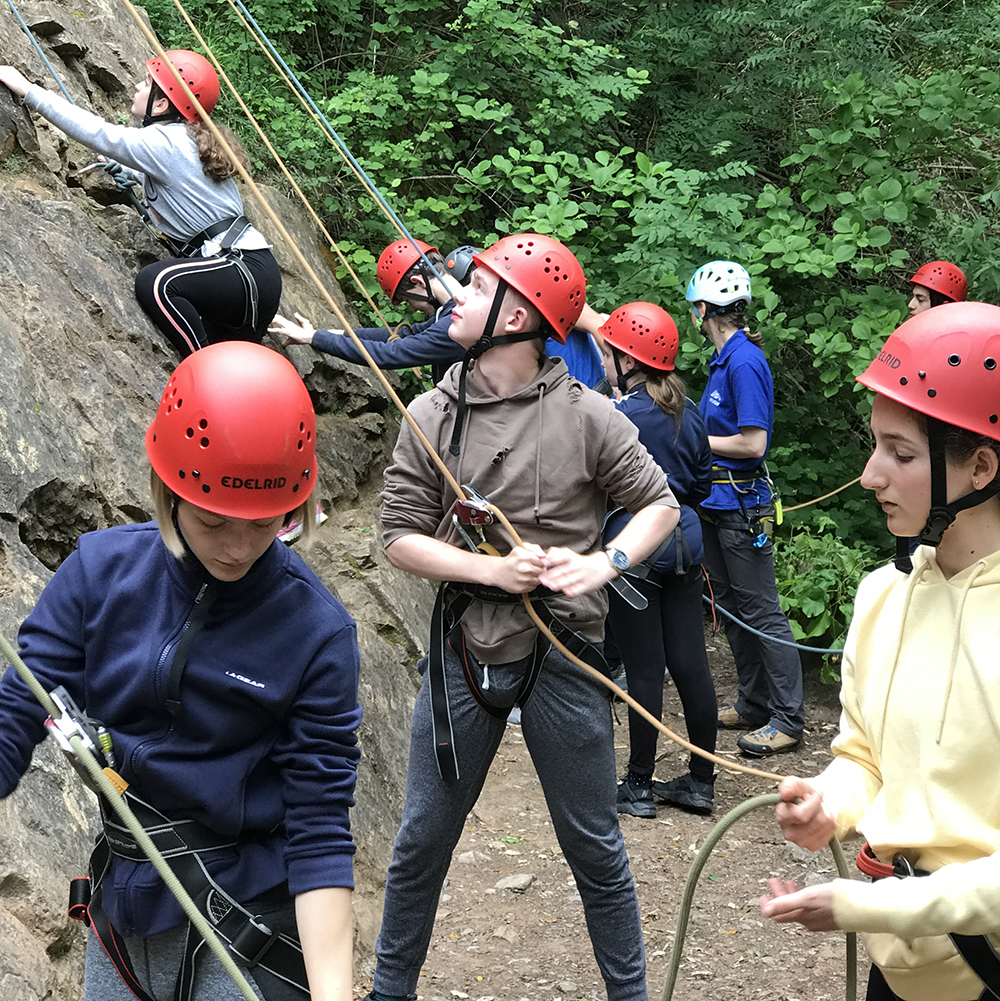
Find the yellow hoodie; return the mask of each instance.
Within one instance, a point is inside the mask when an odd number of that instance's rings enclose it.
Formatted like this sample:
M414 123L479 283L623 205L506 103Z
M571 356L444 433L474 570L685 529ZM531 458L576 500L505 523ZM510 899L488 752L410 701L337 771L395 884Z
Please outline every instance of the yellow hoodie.
M866 946L894 993L907 1001L974 1001L984 986L956 951L946 934L989 934L1000 947L1000 707L1000 551L946 580L929 547L921 547L914 555L914 572L907 577L890 565L870 574L860 585L844 658L840 733L833 743L834 761L814 782L830 811L837 816L840 838L858 829L884 863L899 853L932 876L874 882L834 881L834 915L840 928L866 933Z

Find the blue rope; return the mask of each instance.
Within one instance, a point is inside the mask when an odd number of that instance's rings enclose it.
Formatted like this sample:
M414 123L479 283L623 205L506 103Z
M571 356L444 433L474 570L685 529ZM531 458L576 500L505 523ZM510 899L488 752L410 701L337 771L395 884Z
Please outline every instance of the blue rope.
M7 0L8 5L20 24L22 28L38 54L41 58L66 98L71 104L75 103L50 62L43 51L28 25L24 21L14 4L11 0Z
M248 10L242 0L232 0L246 18L306 102L328 131L352 166L356 169L381 207L411 243L428 269L440 280L442 276L417 245L413 237L366 172L350 151L347 146L322 113L298 78L288 66L264 31L260 27Z
M703 595L703 599L706 603L715 608L730 620L749 632L767 641L791 647L798 650L821 654L843 654L844 650L836 648L820 648L803 645L790 641L768 635L750 626L718 604L713 602L709 595Z

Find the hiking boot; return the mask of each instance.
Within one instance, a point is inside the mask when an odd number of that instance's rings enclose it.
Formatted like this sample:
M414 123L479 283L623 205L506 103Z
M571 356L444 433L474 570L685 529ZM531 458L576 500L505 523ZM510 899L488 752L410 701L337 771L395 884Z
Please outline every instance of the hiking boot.
M689 772L667 782L652 780L652 792L655 800L699 814L708 814L712 811L714 791L714 778L710 781L701 780Z
M399 995L392 996L379 993L373 991L366 995L363 1001L417 1001L417 994L411 994L403 996Z
M651 777L641 778L630 773L618 784L617 805L617 811L620 815L624 813L642 818L651 819L656 817L657 813L653 798Z
M718 711L718 727L722 729L739 729L754 730L765 725L766 721L754 722L745 717L737 710L736 705L732 704L724 707L720 707Z
M753 757L765 757L780 752L792 750L799 745L801 738L792 736L781 731L771 725L766 725L738 739L737 745L745 755Z

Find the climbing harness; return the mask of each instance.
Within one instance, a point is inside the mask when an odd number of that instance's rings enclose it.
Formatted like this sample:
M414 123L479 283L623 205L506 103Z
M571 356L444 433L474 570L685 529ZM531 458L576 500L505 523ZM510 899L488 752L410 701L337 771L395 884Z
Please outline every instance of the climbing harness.
M199 910L131 809L123 794L128 784L108 766L103 766L89 747L93 742L82 720L63 720L63 711L44 689L24 663L6 637L0 634L0 653L9 662L66 739L74 756L74 768L85 771L91 783L97 787L106 801L111 805L130 834L176 899L191 923L218 959L246 1001L260 1001L210 924Z
M736 471L737 475L729 468L716 464L712 465L713 485L720 484L731 486L737 496L743 521L751 537L754 548L763 548L773 537L775 526L783 524L783 511L779 494L769 472L766 462L762 463L751 471ZM715 524L723 524L718 512L702 507L698 508L701 517ZM767 484L772 498L767 505L762 506L759 489L755 485L762 480ZM752 494L756 499L753 514L748 511L746 500ZM773 513L766 510L768 506L773 507Z
M681 903L667 977L661 997L662 1001L671 1001L678 977L684 941L698 879L722 836L736 823L753 810L775 806L783 801L780 795L772 793L754 797L743 802L724 816L706 836L690 869ZM857 934L849 931L846 935L846 958L847 974L846 1001L855 1001L857 992ZM834 836L829 843L840 877L847 879L850 875L842 847Z
M294 937L279 933L229 895L210 875L203 854L236 848L252 839L225 838L192 820L173 821L127 789L121 795L178 880L215 933L250 970L258 967L307 993L309 989L301 946ZM102 886L114 858L140 862L148 860L144 851L127 827L113 819L104 800L100 802L103 830L89 861L89 876L71 881L69 915L83 922L95 932L119 975L141 1001L150 1001L137 982L125 943L104 912ZM189 926L173 1001L190 1001L202 938Z
M987 935L964 935L950 932L949 937L958 952L977 976L983 981L985 988L978 1001L1000 1001L1000 956ZM866 842L859 851L856 860L857 868L874 882L887 878L899 878L918 877L930 875L928 871L916 868L902 855L896 855L891 864L881 862L874 854L870 844Z

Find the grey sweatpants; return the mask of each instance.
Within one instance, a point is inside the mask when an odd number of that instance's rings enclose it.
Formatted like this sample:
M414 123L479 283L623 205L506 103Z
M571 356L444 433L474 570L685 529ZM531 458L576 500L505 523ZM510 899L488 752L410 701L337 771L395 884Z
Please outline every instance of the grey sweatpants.
M616 777L610 705L606 689L554 651L549 651L536 685L521 714L522 731L543 789L557 838L579 888L595 957L606 983L609 1001L647 1001L644 949L639 909L616 809ZM460 776L456 783L444 783L438 770L432 733L431 706L426 675L417 698L412 723L406 799L387 880L383 918L376 949L375 991L401 997L414 992L431 937L439 895L467 816L477 800L506 726L482 710L469 692L458 659L449 648L445 668ZM528 662L489 666L489 702L500 707L512 705ZM470 667L481 681L484 669L470 656ZM419 667L426 672L426 658Z
M154 1001L173 1001L175 985L185 946L187 928L186 924L145 938L127 937L125 942L134 971L140 983ZM123 982L95 934L91 930L87 938L84 1001L135 1001L135 997ZM243 995L213 953L204 944L198 955L193 1001L243 1001ZM239 963L241 971L257 995L264 1001L305 1001L305 993L263 970L251 971ZM251 907L254 913L264 917L269 925L287 932L294 932L294 905L290 902L273 908Z
M702 520L705 555L704 565L709 575L715 599L720 606L762 633L792 642L793 636L786 617L779 604L776 588L772 541L756 549L741 512L713 511L711 515L715 523ZM771 725L793 737L800 738L804 725L803 684L800 654L792 647L763 640L726 618L725 629L738 672L739 694L735 704L738 712L749 720Z

